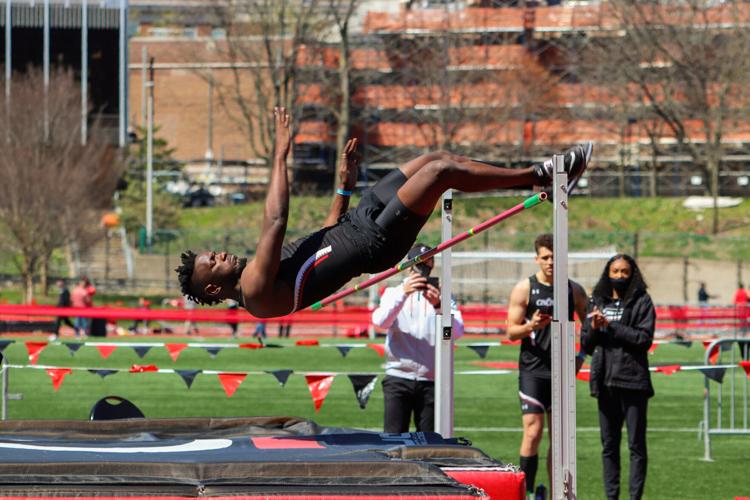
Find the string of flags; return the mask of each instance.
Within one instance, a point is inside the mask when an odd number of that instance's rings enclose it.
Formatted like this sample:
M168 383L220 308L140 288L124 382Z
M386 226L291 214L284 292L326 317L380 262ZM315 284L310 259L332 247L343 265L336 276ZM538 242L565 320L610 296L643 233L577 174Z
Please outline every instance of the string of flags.
M154 348L165 348L175 363L183 351L189 348L202 348L213 358L224 349L246 349L283 348L287 346L271 343L267 344L251 342L243 343L174 343L96 342L24 341L31 364L36 364L41 353L50 345L64 345L73 357L83 346L96 348L103 359L108 359L118 348L131 348L141 360ZM320 344L317 339L303 339L295 342L295 347L309 347L336 348L342 357L346 357L352 349L363 348L369 348L375 351L382 358L385 354L385 345L380 343L354 344ZM454 345L454 348L461 347L467 347L476 353L480 358L485 359L490 348L506 345L519 345L521 340L513 341L504 339L497 342L482 342ZM661 340L654 341L649 351L652 355L659 345L668 344L678 345L689 348L694 342L687 340L678 339L669 341ZM711 354L711 362L715 363L720 351L732 350L732 344L720 344L714 348ZM749 344L739 344L743 359L748 359ZM16 340L0 340L0 354L10 345ZM704 348L708 348L711 341L703 341Z
M79 367L65 367L42 365L24 365L6 364L3 369L31 369L44 370L51 379L54 391L58 391L66 377L77 371L85 371L103 378L119 373L137 374L141 373L178 374L186 384L187 389L191 389L195 379L199 374L210 375L216 375L227 397L232 397L240 386L248 376L269 374L275 377L281 387L285 386L290 376L294 374L304 376L313 401L316 412L320 410L334 380L338 376L346 376L352 385L355 396L361 409L365 409L371 394L381 373L315 372L296 372L291 369L286 369L259 371L227 372L215 370L189 369L162 369L155 365L146 365L134 364L128 368L122 369L110 369ZM458 371L457 375L493 374L506 374L511 372L504 370L483 370L481 371Z

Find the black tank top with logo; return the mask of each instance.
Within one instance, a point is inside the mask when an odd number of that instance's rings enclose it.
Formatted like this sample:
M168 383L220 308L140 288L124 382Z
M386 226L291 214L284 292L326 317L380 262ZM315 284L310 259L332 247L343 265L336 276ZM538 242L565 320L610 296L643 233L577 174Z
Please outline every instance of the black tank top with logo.
M519 370L540 378L551 379L551 325L547 325L544 329L536 330L522 340L519 361ZM529 321L537 309L544 314L553 315L554 295L553 287L539 282L535 275L529 276L530 288L525 318ZM572 289L569 282L568 289L568 299L569 319L573 320L575 307Z

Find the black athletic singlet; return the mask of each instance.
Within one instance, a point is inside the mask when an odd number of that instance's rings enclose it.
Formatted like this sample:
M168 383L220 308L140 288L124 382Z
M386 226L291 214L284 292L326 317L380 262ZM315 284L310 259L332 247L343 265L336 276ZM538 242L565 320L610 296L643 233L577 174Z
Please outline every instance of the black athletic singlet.
M551 379L551 326L547 325L544 329L534 331L527 337L522 340L519 362L519 370L540 378ZM554 303L553 287L540 283L535 275L529 276L530 287L525 318L530 320L536 310L552 316ZM569 319L572 320L575 307L571 284L568 285L568 299Z

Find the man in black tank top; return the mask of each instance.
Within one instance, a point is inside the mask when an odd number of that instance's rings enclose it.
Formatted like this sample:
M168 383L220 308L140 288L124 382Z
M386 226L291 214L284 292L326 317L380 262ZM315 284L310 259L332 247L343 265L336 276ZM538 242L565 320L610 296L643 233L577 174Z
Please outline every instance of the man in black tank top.
M203 304L214 304L230 298L236 300L256 317L265 318L282 316L304 308L332 294L354 277L364 273L376 273L396 265L407 252L445 190L456 189L467 192L550 184L553 169L552 160L523 169L509 169L445 152L424 154L393 170L374 186L363 193L361 202L356 208L346 212L356 174L356 140L349 140L343 154L341 170L353 173L350 184L344 184L339 188L325 227L288 245L283 245L288 215L289 193L286 162L290 144L290 119L284 107L274 109L276 135L273 161L261 232L254 258L250 261L224 252L182 253L182 266L176 268L183 293ZM564 162L570 178L576 179L583 173L590 158L592 146L588 144L574 147L565 152Z
M538 447L543 436L545 415L549 415L551 410L551 322L554 303L553 272L553 240L551 234L544 234L537 237L535 241L536 261L540 268L538 272L516 284L511 293L508 314L508 324L507 333L510 340L522 340L519 358L519 396L521 405L523 425L523 435L520 451L520 465L526 476L527 492L533 493L538 460ZM582 323L585 316L587 299L586 293L579 284L569 280L568 287L569 318L573 320L574 311ZM548 452L547 463L548 473L550 474L550 457Z

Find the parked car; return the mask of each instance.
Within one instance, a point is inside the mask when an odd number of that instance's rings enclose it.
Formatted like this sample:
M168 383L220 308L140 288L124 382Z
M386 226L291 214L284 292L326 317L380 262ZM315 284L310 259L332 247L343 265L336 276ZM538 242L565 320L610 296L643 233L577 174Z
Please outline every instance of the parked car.
M204 187L200 187L196 189L188 191L183 197L183 201L182 206L186 208L191 207L207 207L214 206L216 198L209 190Z

